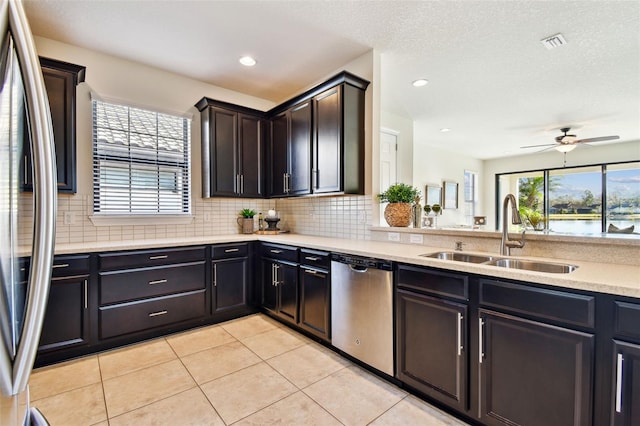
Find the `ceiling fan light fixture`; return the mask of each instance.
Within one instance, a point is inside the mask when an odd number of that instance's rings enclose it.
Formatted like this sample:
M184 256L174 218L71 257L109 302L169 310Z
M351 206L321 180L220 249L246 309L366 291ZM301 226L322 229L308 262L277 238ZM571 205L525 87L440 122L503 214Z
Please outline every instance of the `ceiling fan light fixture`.
M554 147L557 151L564 153L570 152L571 151L576 148L576 145L574 144L566 144L564 143Z

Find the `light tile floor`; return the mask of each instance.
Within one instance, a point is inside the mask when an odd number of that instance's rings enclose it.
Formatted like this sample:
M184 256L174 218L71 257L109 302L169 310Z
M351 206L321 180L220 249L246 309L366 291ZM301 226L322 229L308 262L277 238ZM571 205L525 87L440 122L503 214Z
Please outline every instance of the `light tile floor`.
M32 404L41 410L53 426L92 425L261 425L270 424L293 425L465 425L397 387L379 378L315 342L264 315L258 314L228 322L194 330L40 369L34 371L30 383Z

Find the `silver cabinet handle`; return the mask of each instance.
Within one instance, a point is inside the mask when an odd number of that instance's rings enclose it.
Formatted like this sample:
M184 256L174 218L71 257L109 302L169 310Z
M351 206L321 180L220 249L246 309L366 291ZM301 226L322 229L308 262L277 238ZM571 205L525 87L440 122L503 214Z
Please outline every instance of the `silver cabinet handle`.
M240 250L237 248L233 248L231 249L225 249L224 252L227 253L237 252Z
M306 258L305 256L305 260L313 261L317 261L321 259L318 257L311 256L307 256Z
M162 284L167 282L167 279L159 279L161 280L157 280L149 281L148 283L149 285L153 285Z
M28 172L27 167L28 169L28 159L26 154L24 157L24 169L23 173L24 177L24 183L27 184L28 184L28 175L27 177Z
M240 184L241 194L244 194L244 176L242 173L240 176Z
M214 263L213 279L213 283L214 287L217 287L217 263Z
M283 173L283 193L287 193L287 173Z
M462 324L463 316L459 313L456 315L458 316L457 327L457 356L461 356L463 348L462 339Z
M309 274L322 278L326 278L326 275L318 271L310 269L306 269L306 268L304 269L305 273Z
M148 314L149 317L154 317L164 315L168 313L168 311L166 310L161 310L163 311L159 311Z
M283 250L271 249L270 252L275 254L279 254L283 252Z
M149 259L150 260L155 260L164 259L168 258L168 255L158 255L154 256L150 256Z
M273 286L277 285L275 283L276 278L275 277L275 265L276 264L272 263L272 286Z
M86 310L88 307L88 281L86 278L84 281L84 309Z
M482 364L484 355L483 346L483 330L484 322L482 318L479 318L479 363Z
M315 169L311 171L313 172L315 184L315 189L318 189L319 187L319 170Z
M69 264L65 264L67 263L63 264L55 264L51 267L54 269L59 268L64 268L69 267Z
M624 359L622 354L618 352L617 357L616 384L615 409L617 413L621 413L622 409L622 392L623 370L623 363Z
M277 286L280 284L279 277L278 278L279 265L275 264L273 264L274 268L274 285Z

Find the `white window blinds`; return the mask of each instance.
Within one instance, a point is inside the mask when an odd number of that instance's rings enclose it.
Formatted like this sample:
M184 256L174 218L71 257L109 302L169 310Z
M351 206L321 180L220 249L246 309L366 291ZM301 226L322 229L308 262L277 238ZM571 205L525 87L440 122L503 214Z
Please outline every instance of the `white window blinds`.
M93 100L93 176L94 200L93 209L95 214L190 214L190 119L127 106L108 103L98 100Z

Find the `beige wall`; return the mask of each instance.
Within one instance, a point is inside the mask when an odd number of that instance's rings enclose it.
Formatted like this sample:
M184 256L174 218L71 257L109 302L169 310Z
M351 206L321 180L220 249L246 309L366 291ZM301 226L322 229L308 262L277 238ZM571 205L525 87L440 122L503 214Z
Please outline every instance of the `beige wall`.
M56 243L72 243L130 239L231 234L239 232L235 219L239 210L243 208L252 208L258 211L265 211L272 208L278 209L278 200L201 199L201 157L200 116L194 104L204 96L265 111L276 105L272 102L236 92L130 61L36 36L35 40L39 55L86 66L86 81L77 87L77 193L73 195L59 194ZM191 149L192 208L193 220L187 224L173 224L148 222L144 225L120 225L96 226L89 220L92 213L92 135L91 92L101 97L156 110L192 116ZM373 82L373 53L368 53L326 76L329 77L344 69ZM366 133L366 149L370 158L373 144L371 129L378 118L374 111L372 86L367 90ZM30 243L31 221L27 213L22 223L19 242L26 244ZM331 197L315 200L318 211L326 212L325 204L331 208ZM291 209L302 208L304 203L281 204L291 216L298 213ZM21 197L21 207L25 213L32 209L29 195ZM355 233L354 238L364 238L367 225L358 221L359 231ZM325 235L326 227L313 227L304 225L301 229L308 229L319 235ZM358 200L354 202L360 210L371 207L366 199ZM369 194L371 183L370 159L366 171ZM340 226L350 229L355 225L349 221L342 221ZM339 205L351 210L351 203L333 203L334 208ZM370 218L370 214L364 213L360 217ZM289 221L290 225L304 222Z

